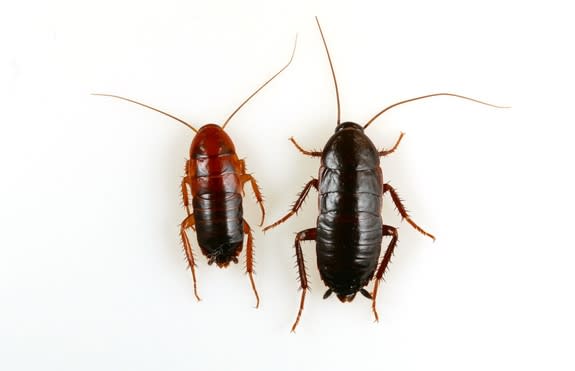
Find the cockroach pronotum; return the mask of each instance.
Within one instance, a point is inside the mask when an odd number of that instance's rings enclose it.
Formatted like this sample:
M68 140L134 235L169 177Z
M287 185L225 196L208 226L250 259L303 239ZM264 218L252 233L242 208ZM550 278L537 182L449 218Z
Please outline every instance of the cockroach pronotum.
M504 108L459 95L448 93L435 93L401 101L383 109L362 126L352 122L341 123L339 93L333 65L321 27L316 16L316 20L330 66L335 87L337 102L337 124L335 132L327 142L322 152L304 150L293 138L289 139L302 154L309 156L322 158L318 178L307 183L289 212L276 222L264 228L266 231L286 221L299 210L312 187L319 192L319 214L316 227L300 231L295 238L295 248L300 285L302 290L299 309L296 319L291 330L294 331L299 322L304 306L305 296L308 289L308 279L301 247L301 241L316 240L317 264L321 278L328 288L323 297L327 298L334 292L341 302L351 302L358 292L372 301L372 310L377 321L376 299L379 282L386 271L398 239L398 233L395 227L383 224L381 214L383 196L388 193L400 214L415 230L435 240L434 236L417 225L409 216L397 193L391 185L383 182L382 171L380 167L380 157L387 156L396 150L405 134L401 133L393 147L388 150L378 150L369 138L365 135L364 130L377 118L388 110L404 103L435 96L452 96L495 107ZM391 240L380 263L379 260L383 236L390 236ZM374 278L373 293L368 292L364 287Z
M189 158L185 164L185 175L180 183L183 202L187 215L180 225L180 235L189 266L192 273L194 293L197 300L201 300L198 294L195 270L196 265L190 241L185 230L191 228L196 231L198 244L202 252L208 259L209 266L214 263L221 268L227 267L231 262L238 263L238 257L243 248L244 234L247 234L246 253L246 268L256 300L256 309L259 305L259 297L254 280L253 238L250 226L243 217L242 199L244 183L250 183L261 211L261 220L259 226L263 225L265 214L262 195L255 178L247 172L244 160L238 158L234 144L224 130L232 118L245 104L289 66L294 58L297 36L290 59L280 70L264 83L234 110L221 127L215 124L206 124L198 129L183 120L165 112L134 100L111 94L93 94L100 96L113 97L137 104L165 115L183 124L196 133L190 147ZM190 210L189 193L192 197Z

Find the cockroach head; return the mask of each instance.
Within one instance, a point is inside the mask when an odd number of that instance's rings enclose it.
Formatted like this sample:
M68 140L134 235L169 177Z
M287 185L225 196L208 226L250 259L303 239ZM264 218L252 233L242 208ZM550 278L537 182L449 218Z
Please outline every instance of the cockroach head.
M358 130L363 131L363 127L362 126L352 122L345 122L336 126L335 132L337 132L343 130Z

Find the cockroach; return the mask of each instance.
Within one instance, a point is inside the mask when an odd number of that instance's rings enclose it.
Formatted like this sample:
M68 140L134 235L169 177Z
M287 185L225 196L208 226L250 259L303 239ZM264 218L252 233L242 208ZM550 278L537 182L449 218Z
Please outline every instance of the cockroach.
M191 243L185 231L190 228L195 230L198 244L202 253L207 257L209 266L214 263L221 268L227 267L231 262L238 263L238 257L242 250L244 241L244 235L247 235L246 252L246 269L256 301L256 308L259 307L259 298L254 279L254 256L252 229L243 217L242 199L244 185L249 182L261 211L261 219L259 226L263 225L265 214L262 194L254 177L247 172L244 160L238 158L233 141L224 130L234 115L253 97L287 68L293 60L297 40L297 36L290 59L280 70L264 83L234 110L221 127L214 123L207 124L197 129L185 121L161 110L128 98L109 94L94 94L94 95L111 97L134 103L167 116L183 124L196 133L189 150L189 158L185 164L185 174L181 183L181 191L183 202L187 215L180 225L180 236L192 275L194 294L197 300L201 300L198 293L195 269L196 265Z
M381 215L383 195L388 194L401 215L415 230L435 241L434 236L423 229L412 220L394 188L388 183L384 183L379 158L392 154L398 147L404 135L400 134L393 147L388 150L378 150L364 131L373 121L389 109L408 102L436 96L452 96L495 107L503 108L460 95L448 93L435 93L401 101L383 109L362 126L353 122L341 122L339 92L332 62L320 24L316 16L316 21L329 62L335 87L337 103L337 123L335 131L321 152L305 150L293 138L289 139L302 154L322 158L318 176L307 183L289 212L276 222L264 228L266 231L286 221L300 209L311 188L315 188L319 194L319 214L315 227L301 231L295 236L295 248L300 285L302 291L298 313L291 330L295 331L303 310L306 293L309 287L305 264L301 246L301 241L316 240L317 264L321 278L328 288L323 297L327 298L334 292L341 302L351 302L358 292L372 301L372 310L377 321L376 299L379 283L385 273L398 240L398 232L395 227L383 224ZM379 263L382 240L384 236L392 237L382 259ZM375 280L372 294L364 288L371 280Z

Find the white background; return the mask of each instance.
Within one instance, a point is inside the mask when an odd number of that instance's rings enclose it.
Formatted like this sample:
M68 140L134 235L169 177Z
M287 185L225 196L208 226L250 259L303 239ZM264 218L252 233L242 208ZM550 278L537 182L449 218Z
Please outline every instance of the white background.
M2 370L279 370L312 369L398 370L573 369L574 284L573 195L574 62L572 14L558 2L454 1L365 3L233 1L23 1L2 4L0 14L0 366ZM208 265L196 248L201 303L196 302L178 236L178 224L184 216L178 188L193 133L175 121L126 102L88 95L92 92L118 93L162 108L197 125L223 122L239 103L288 60L296 31L300 38L292 66L237 114L227 130L263 189L270 222L284 214L303 185L317 173L318 160L302 157L286 139L293 135L307 148L320 150L335 128L335 97L327 60L312 16L319 15L332 54L340 86L343 119L364 123L381 108L400 100L432 92L450 91L514 107L509 110L498 110L452 98L436 98L394 108L366 131L378 147L390 147L401 130L407 134L398 152L383 160L384 177L398 189L416 221L438 237L434 244L401 221L386 198L384 217L389 224L400 226L400 242L378 300L381 322L374 324L369 301L359 296L351 305L321 298L325 289L317 273L313 243L304 243L312 287L297 334L289 332L299 301L293 253L293 233L313 226L317 214L315 190L297 218L264 235L256 225L260 215L249 189L244 204L246 217L255 229L258 286L263 305L257 310L242 263L223 271Z

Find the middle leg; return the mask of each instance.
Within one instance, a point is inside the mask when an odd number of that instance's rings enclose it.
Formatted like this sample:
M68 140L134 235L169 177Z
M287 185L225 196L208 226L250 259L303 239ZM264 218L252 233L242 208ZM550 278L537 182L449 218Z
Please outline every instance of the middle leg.
M416 230L422 234L429 237L435 241L435 237L431 234L427 232L420 227L411 219L399 196L393 187L387 183L383 187L383 194L389 192L393 201L401 216Z
M284 222L292 216L297 213L297 212L302 206L305 199L308 194L311 187L314 187L317 191L318 187L318 179L313 179L307 183L289 212L283 217L277 221L270 225L264 228L263 231L265 232L270 229L275 227L280 224Z
M241 160L242 176L241 174L240 179L242 186L242 193L243 191L243 187L245 183L249 181L251 185L257 202L260 208L261 212L261 220L259 224L260 228L263 225L265 216L265 209L263 203L263 197L260 189L254 177L250 174L245 173L245 164L244 160Z

